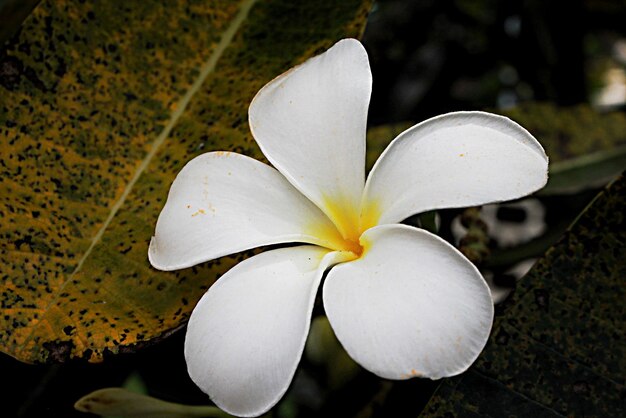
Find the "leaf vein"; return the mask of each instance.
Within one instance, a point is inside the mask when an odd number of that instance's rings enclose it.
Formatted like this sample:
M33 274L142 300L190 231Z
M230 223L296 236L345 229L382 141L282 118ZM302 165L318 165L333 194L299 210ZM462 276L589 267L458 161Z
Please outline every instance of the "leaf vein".
M119 198L112 207L108 216L101 227L91 241L90 245L82 256L73 272L67 278L57 291L55 296L43 310L47 312L57 302L63 290L72 279L80 270L93 251L95 247L101 240L105 232L129 195L138 180L146 169L181 117L194 96L200 89L210 74L214 71L218 61L232 42L235 35L246 19L250 10L257 0L243 0L238 12L224 32L219 43L214 51L201 68L198 76L192 85L178 102L167 124L154 141L149 152L140 164ZM43 318L32 326L29 334L21 345L20 349L25 349L33 337L38 326L44 322L45 318Z

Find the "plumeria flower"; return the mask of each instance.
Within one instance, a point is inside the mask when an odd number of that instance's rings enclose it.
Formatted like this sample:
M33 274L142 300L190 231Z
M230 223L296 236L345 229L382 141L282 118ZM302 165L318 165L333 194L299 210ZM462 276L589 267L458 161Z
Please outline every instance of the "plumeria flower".
M251 132L272 167L243 155L229 152L210 152L194 158L178 173L160 217L148 252L151 265L162 270L180 269L259 246L286 243L302 244L263 252L243 261L222 276L199 301L190 318L185 341L185 356L190 377L220 407L234 416L259 416L278 402L288 388L301 357L309 329L315 297L324 273L328 271L323 287L323 305L334 332L351 357L368 370L383 378L406 379L417 376L435 379L460 374L472 364L488 341L494 311L489 289L477 268L452 246L434 234L398 223L414 214L435 209L463 207L518 198L541 188L547 181L547 158L541 146L524 128L504 117L482 112L455 112L432 118L403 132L388 146L365 181L365 146L366 122L372 79L366 52L357 40L347 39L271 81L259 91L248 109Z

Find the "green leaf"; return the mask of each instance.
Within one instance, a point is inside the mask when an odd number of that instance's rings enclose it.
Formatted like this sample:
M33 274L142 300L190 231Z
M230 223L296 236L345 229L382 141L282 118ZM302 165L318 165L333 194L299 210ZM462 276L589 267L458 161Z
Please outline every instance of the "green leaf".
M626 377L626 281L626 230L623 223L626 210L626 177L621 177L598 196L554 247L535 265L497 318L487 347L470 370L457 378L444 380L424 412L429 417L459 416L522 417L626 416L624 401Z
M231 150L261 158L261 153L250 136L247 123L247 105L261 86L292 66L331 46L337 39L362 33L370 2L361 0L295 3L282 0L204 1L120 1L72 2L43 1L24 22L20 34L9 42L0 67L16 70L0 78L0 232L1 350L25 362L62 361L76 356L99 362L105 352L128 351L166 336L183 326L196 302L213 281L246 255L235 255L181 271L166 273L153 270L147 260L148 244L172 180L187 161L208 150Z
M615 148L590 154L564 161L552 164L550 168L550 178L548 184L538 193L543 195L562 194L571 194L587 188L597 187L602 186L608 183L617 175L626 169L626 144Z
M136 393L120 388L105 388L93 392L79 399L74 406L78 411L99 415L105 417L138 418L218 418L232 417L214 406L193 406L166 402L149 396Z

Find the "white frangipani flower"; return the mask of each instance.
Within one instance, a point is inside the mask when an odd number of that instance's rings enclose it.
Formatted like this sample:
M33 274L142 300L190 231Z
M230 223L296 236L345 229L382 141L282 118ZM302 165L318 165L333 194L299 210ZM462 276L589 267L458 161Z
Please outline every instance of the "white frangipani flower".
M367 55L360 42L349 38L271 81L255 96L248 111L252 134L274 168L245 156L228 152L210 152L197 157L185 166L174 181L150 246L149 259L153 266L164 271L185 268L229 254L264 245L297 242L303 245L271 250L249 258L227 272L201 297L190 318L184 346L190 378L222 409L238 416L259 416L277 403L289 386L303 352L315 298L323 273L330 268L323 287L323 303L331 325L348 354L365 368L384 378L403 379L419 376L433 379L460 374L474 362L486 343L492 325L493 307L489 289L479 271L460 252L436 235L398 223L412 214L437 209L478 205L522 197L542 187L547 181L547 158L540 144L524 129L507 118L483 112L456 112L432 118L403 132L388 147L364 181L366 120L372 81Z

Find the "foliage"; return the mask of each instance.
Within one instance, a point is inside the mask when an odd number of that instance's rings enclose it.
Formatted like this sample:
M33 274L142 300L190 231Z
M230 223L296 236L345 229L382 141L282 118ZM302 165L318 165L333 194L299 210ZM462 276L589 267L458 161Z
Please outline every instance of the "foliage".
M132 351L136 345L167 336L183 324L195 303L213 281L246 255L240 254L174 273L155 272L147 262L147 247L169 187L176 174L189 159L208 150L233 150L260 158L260 153L249 133L245 115L251 98L262 85L283 71L333 44L337 39L362 33L369 2L360 0L299 4L279 0L259 1L160 2L148 1L66 2L44 1L34 10L0 57L2 68L7 69L0 78L0 133L3 143L0 153L0 215L2 219L0 253L5 261L0 268L1 313L0 349L25 362L63 361L76 356L99 362L105 352Z
M77 410L107 417L117 416L127 418L200 418L204 417L227 418L231 416L213 406L191 406L167 402L120 388L104 388L91 393L78 400L74 406Z
M626 250L626 232L623 227L626 210L626 177L621 177L597 197L563 237L534 267L497 317L490 341L478 361L463 375L443 382L425 410L425 415L433 417L456 416L508 416L512 417L541 416L624 416L624 387L626 371L624 336L626 332L626 313L623 302L626 295L626 261L623 256Z
M110 352L134 352L109 358L104 364L25 365L0 354L0 365L9 378L7 416L83 416L70 410L72 401L97 388L117 385L138 367L151 394L189 404L206 403L206 397L187 379L182 352L182 333L134 354L138 346L158 341L184 323L194 303L213 280L245 254L178 273L159 273L149 268L146 259L147 244L172 179L189 158L211 149L231 149L260 157L246 126L246 106L259 87L282 71L331 45L337 38L361 34L368 5L358 0L322 2L258 1L224 49L227 32L245 1L98 2L42 1L19 31L18 25L38 0L0 0L0 43L18 31L0 51L0 270L1 314L0 349L24 361L37 362L82 357L97 361ZM493 250L486 265L504 270L521 259L542 254L591 194L562 195L601 185L624 168L626 118L623 111L599 115L589 105L563 106L581 102L603 81L589 72L590 60L605 59L614 51L607 39L624 36L624 2L586 0L572 3L565 21L561 5L544 2L496 2L492 0L443 2L390 1L377 1L365 40L376 79L370 117L376 123L422 119L448 111L494 107L502 94L514 92L521 106L502 112L522 124L542 142L551 158L551 184L540 199L548 208L548 233L518 248ZM500 311L490 344L474 368L462 376L444 381L423 416L624 416L624 286L623 185L623 180L607 191L521 284L513 298ZM346 356L317 318L320 350L311 347L287 399L275 409L276 416L416 416L439 383L421 378L398 382L384 381L341 359ZM387 144L410 123L371 129L368 133L368 162L370 166ZM507 32L507 24L519 22L518 33ZM314 378L322 391L310 391ZM208 69L204 83L195 84ZM151 152L150 165L141 166Z

